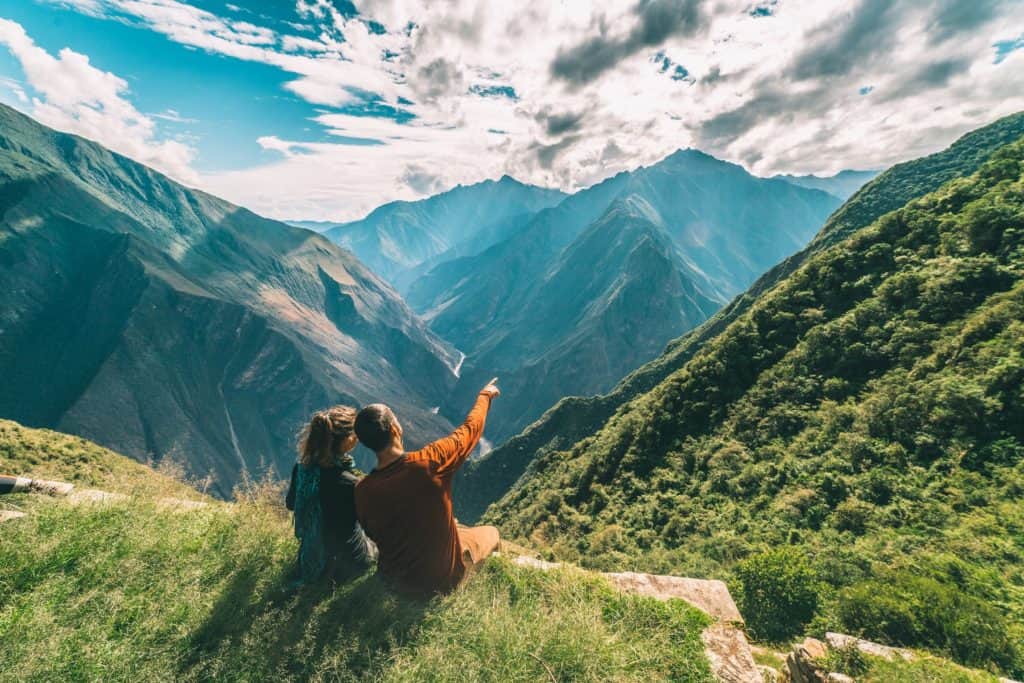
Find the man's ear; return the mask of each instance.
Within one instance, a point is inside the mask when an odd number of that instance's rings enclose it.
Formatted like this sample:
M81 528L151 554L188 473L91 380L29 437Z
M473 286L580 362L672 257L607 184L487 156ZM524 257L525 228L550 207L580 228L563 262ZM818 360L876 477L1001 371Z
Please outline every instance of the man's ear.
M402 428L400 424L397 420L393 420L390 426L390 431L394 441L401 445L402 442L403 432Z

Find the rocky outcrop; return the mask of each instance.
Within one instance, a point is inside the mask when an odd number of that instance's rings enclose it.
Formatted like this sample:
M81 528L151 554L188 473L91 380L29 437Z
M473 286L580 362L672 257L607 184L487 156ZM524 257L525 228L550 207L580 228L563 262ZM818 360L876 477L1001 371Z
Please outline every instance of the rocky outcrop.
M719 581L630 572L601 574L620 590L661 600L680 599L712 617L715 621L702 632L702 639L711 669L717 680L727 683L763 683L764 677L755 662L743 629L743 620L725 584ZM512 560L517 564L547 571L562 565L521 555Z
M743 624L744 621L737 608L725 583L717 580L708 580L630 572L623 573L603 573L605 577L618 588L624 591L652 597L661 600L676 598L681 599L699 609L718 621L734 624Z
M842 649L855 648L865 654L883 658L891 661L897 658L910 661L917 657L911 650L883 645L841 633L826 632L826 640L829 646L836 649Z
M127 501L132 497L123 493L87 488L78 489L72 483L1 475L0 480L0 493L25 493L65 498L71 505L106 504ZM202 500L194 500L172 497L159 497L155 502L161 507L176 511L190 511L207 507L209 502ZM0 515L0 522L25 516L20 512L12 512L7 516Z
M35 493L52 496L63 496L69 494L74 487L69 483L9 475L0 475L0 494L21 493Z
M796 644L786 659L786 669L790 683L826 683L829 679L829 673L822 668L820 662L828 653L828 646L821 641L813 638L806 638L802 643Z

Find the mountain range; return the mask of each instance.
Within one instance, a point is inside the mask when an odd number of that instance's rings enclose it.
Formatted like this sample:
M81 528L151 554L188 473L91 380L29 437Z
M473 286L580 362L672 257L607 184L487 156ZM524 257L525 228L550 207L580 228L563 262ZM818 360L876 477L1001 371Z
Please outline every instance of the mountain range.
M328 221L298 220L293 220L289 221L283 221L288 225L301 228L319 233L324 233L343 224L338 222Z
M845 201L864 185L878 175L879 171L870 170L866 171L850 170L843 170L831 176L803 175L777 175L772 177L807 188L818 189L829 193Z
M93 439L139 460L180 459L195 478L212 477L214 490L226 496L247 469L256 473L268 467L282 477L293 462L295 433L314 410L336 403L390 402L401 412L414 442L424 442L451 427L430 409L445 400L455 381L456 351L430 331L388 286L350 254L319 235L263 218L200 191L190 190L141 165L82 138L52 131L7 107L0 107L0 289L5 296L0 318L0 414L28 425L53 427Z
M433 265L462 256L471 256L510 236L525 218L540 210L557 204L565 195L559 191L524 184L508 176L467 186L458 186L446 192L417 201L395 201L377 208L363 219L331 227L323 231L327 237L353 253L372 270L403 292L407 285Z
M666 343L703 322L767 268L804 246L839 203L835 196L782 181L754 177L740 167L694 150L681 150L654 165L619 174L534 215L509 238L472 257L459 258L440 264L407 287L407 301L428 321L433 331L466 354L457 390L441 411L453 415L482 382L499 375L508 407L491 418L488 435L499 442L521 430L563 396L606 392L624 375L662 352Z
M744 293L736 297L718 313L693 331L669 343L663 354L627 375L607 394L592 396L566 396L526 430L499 446L488 456L469 465L460 475L464 479L457 502L460 518L473 521L491 504L516 485L535 459L551 456L587 439L635 398L650 391L672 374L680 371L710 342L748 311L753 304L816 254L840 242L884 215L954 179L973 173L997 150L1024 135L1024 113L1005 118L965 135L943 151L891 167L865 186L834 213L806 247L769 269Z
M624 375L660 353L667 342L703 322L767 267L803 246L838 201L834 196L787 181L755 178L741 168L693 150L681 150L650 167L624 172L570 197L505 177L455 189L418 202L392 202L353 224L300 223L346 245L348 252L307 231L271 221L179 184L87 141L50 131L7 108L3 114L3 181L8 188L3 249L13 265L2 274L12 294L0 340L0 354L14 379L0 399L2 413L30 425L56 427L87 436L141 459L183 458L193 473L213 476L218 493L227 494L244 469L284 468L296 428L314 407L334 402L386 401L394 405L419 440L426 440L460 417L466 399L494 374L501 376L509 409L494 416L487 436L499 443L535 419L565 395L606 392ZM350 250L395 277L422 320ZM77 244L92 230L99 234L87 251ZM274 392L288 394L287 409L275 405ZM113 402L120 406L117 417L99 407ZM46 391L31 385L43 377Z
M772 638L784 618L791 622L781 638L810 629L854 632L887 643L948 653L960 662L1013 673L1024 671L1021 591L1024 467L1024 114L1013 115L965 136L943 152L891 168L859 191L829 221L809 247L774 269L708 323L671 345L665 355L631 375L606 397L565 400L525 433L470 466L456 486L465 495L515 482L482 517L516 540L595 568L727 576L740 587L741 606L755 635Z

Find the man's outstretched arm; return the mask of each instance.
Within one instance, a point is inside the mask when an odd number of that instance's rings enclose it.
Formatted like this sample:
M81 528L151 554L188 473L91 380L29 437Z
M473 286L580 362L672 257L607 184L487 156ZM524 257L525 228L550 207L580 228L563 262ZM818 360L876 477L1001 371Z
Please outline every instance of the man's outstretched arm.
M463 424L451 434L427 446L423 450L427 457L438 465L438 474L449 477L458 469L476 446L483 433L487 414L492 399L500 394L495 378L484 387L478 395L475 403Z

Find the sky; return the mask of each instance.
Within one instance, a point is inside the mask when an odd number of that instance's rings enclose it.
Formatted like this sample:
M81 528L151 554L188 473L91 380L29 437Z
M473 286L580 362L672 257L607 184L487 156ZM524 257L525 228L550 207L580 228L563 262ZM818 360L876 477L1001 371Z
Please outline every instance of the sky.
M194 186L273 218L349 221L390 200L415 198L506 174L525 182L575 191L616 173L656 162L679 148L694 147L762 175L876 169L939 150L965 132L1024 108L1024 0L669 0L512 2L457 0L5 0L0 5L0 100L57 129L80 134Z

